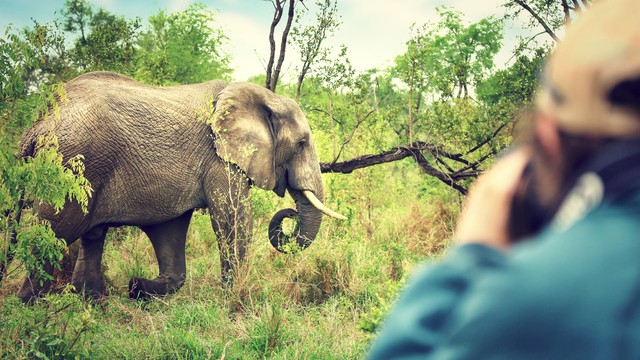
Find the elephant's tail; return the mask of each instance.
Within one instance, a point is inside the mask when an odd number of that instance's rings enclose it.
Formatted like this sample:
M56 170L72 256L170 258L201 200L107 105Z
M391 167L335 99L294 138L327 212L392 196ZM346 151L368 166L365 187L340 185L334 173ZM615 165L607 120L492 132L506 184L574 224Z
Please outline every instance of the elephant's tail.
M18 154L19 158L34 157L36 151L38 140L39 135L34 126L26 131L23 135L21 139L19 152Z

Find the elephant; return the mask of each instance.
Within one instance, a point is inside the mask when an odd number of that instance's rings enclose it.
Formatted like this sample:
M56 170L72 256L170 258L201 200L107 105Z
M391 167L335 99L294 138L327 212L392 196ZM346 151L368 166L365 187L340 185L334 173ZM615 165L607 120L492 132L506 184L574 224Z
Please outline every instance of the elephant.
M334 217L345 218L322 204L323 190L320 168L310 127L302 111L294 100L278 95L256 84L215 80L199 84L156 87L143 84L121 74L110 72L90 72L65 83L59 97L59 116L39 119L21 138L20 156L33 157L41 146L38 139L52 132L57 136L59 150L65 159L81 154L84 158L85 175L93 189L85 212L75 201L68 201L59 213L47 204L33 204L38 217L49 221L55 234L69 245L79 239L79 251L71 281L76 290L90 297L101 297L107 292L100 272L106 232L110 227L137 226L150 238L157 259L159 272L155 279L133 278L129 283L130 298L142 298L173 293L183 285L186 276L185 243L189 223L194 209L209 209L213 229L218 239L223 283L230 283L243 258L252 233L252 223L249 190L253 186L272 191L282 198L288 192L295 202L297 210L285 209L275 214L269 228L270 242L277 250L284 251L283 245L294 241L302 248L309 246L318 233L323 213ZM28 274L17 296L28 303L50 290L50 283L41 284ZM295 216L299 219L292 234L282 233L282 219ZM46 264L47 271L53 271L53 264Z

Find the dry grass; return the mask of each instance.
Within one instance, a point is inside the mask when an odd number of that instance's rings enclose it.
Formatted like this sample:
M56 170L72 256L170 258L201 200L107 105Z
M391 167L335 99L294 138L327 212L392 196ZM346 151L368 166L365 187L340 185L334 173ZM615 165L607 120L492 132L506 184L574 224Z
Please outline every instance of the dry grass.
M407 248L410 251L421 256L428 257L436 257L442 254L450 244L454 229L458 213L457 207L440 199L438 199L431 203L429 209L425 211L424 206L412 206L409 213L404 219L403 223L406 224Z

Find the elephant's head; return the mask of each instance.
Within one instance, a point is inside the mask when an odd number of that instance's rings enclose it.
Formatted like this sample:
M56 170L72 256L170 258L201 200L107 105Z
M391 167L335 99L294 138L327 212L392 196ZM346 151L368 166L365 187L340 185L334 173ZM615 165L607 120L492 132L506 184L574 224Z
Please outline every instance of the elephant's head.
M212 125L215 135L215 142L218 155L226 161L236 164L252 181L254 185L266 190L273 190L278 196L283 197L286 189L295 201L297 209L285 209L278 212L271 221L269 228L270 243L279 251L283 251L282 245L287 244L294 238L301 249L309 246L316 236L321 223L322 213L344 219L344 217L332 211L322 204L323 190L320 168L310 128L303 113L294 100L274 94L266 88L250 83L230 83L216 97ZM296 217L300 218L292 235L287 235L282 232L282 222L286 217Z

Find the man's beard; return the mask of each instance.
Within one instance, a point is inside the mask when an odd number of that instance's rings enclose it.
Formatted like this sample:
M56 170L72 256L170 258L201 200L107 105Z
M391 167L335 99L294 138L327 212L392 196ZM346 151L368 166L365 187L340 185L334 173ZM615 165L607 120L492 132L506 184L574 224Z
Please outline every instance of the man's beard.
M555 211L572 186L571 182L575 179L575 174L602 146L607 141L606 139L576 135L558 130L560 149L560 154L551 154L544 148L539 138L534 134L531 145L532 151L531 165L532 184L541 206L549 211Z
M511 217L509 221L509 232L514 241L534 235L547 225L552 219L576 178L576 171L600 148L605 140L574 135L559 131L559 154L551 154L548 149L544 147L542 142L535 134L528 138L527 145L533 150L530 162L523 174L520 186L517 190L512 203Z

